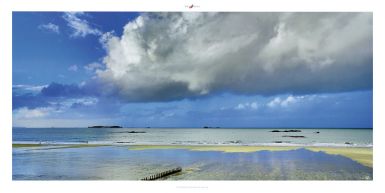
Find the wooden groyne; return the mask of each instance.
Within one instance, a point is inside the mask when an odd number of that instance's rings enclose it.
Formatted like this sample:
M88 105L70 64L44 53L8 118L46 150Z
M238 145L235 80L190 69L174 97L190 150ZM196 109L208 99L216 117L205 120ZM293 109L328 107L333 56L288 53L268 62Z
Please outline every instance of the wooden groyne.
M147 177L140 179L146 181L157 180L157 179L165 177L182 171L182 168L180 167L176 167L178 168L174 168L163 172L161 172Z

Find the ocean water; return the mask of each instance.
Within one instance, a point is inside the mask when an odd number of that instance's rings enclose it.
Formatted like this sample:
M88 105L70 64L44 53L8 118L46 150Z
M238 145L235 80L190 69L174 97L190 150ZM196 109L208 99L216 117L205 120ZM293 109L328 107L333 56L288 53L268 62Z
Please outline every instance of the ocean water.
M13 128L13 143L31 143L54 144L64 144L68 143L75 144L79 143L98 144L165 144L170 145L174 144L189 145L263 145L288 146L292 145L309 146L342 146L369 147L373 146L372 137L373 139L372 129L300 129L302 132L270 132L277 129L272 129L230 128L210 128L206 129L198 128ZM132 131L142 132L144 133L129 133ZM279 131L288 130L278 128ZM303 136L301 137L291 137L293 136Z
M373 176L373 169L362 165L348 158L337 155L331 155L321 152L314 152L304 149L285 151L263 151L244 153L227 153L216 151L193 151L182 149L136 150L131 150L126 146L105 146L99 147L51 149L43 148L13 148L13 180L139 180L143 178L178 166L183 168L182 172L159 180L371 180Z

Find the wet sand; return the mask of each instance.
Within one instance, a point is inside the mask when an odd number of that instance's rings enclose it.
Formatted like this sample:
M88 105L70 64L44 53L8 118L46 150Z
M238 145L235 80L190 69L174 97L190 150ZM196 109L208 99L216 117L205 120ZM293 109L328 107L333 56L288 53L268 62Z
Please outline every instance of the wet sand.
M212 151L235 152L254 152L266 150L267 151L285 151L298 149L303 148L313 151L317 152L321 151L328 154L337 155L341 155L349 158L369 167L373 167L373 149L364 147L311 147L289 146L229 146L203 146L181 145L134 145L129 147L132 150L158 149L186 149L196 151Z
M297 147L259 146L222 146L154 145L134 145L60 144L13 144L13 180L139 180L147 176L179 166L184 169L179 175L173 175L161 180L372 180L372 148L364 148Z

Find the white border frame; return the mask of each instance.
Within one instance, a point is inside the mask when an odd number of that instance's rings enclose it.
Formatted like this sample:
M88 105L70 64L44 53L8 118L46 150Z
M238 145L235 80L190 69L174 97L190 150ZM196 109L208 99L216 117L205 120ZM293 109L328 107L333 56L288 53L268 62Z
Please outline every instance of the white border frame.
M385 131L383 117L385 115L384 108L384 88L380 87L385 77L380 75L384 69L384 35L385 15L379 2L372 0L325 0L321 1L305 0L253 0L237 0L233 2L222 0L215 1L203 0L145 0L141 1L123 0L29 0L0 0L0 94L0 192L7 192L81 192L189 192L294 192L299 193L304 192L377 192L384 188L381 183L384 179L384 143L383 139ZM12 181L12 91L12 11L200 11L251 11L255 12L288 11L293 12L300 11L313 12L311 11L353 12L357 11L364 12L373 12L374 32L374 92L374 106L373 110L374 116L373 133L374 139L374 181L368 181L181 181L165 182L115 181ZM197 5L192 9L185 7L192 4Z

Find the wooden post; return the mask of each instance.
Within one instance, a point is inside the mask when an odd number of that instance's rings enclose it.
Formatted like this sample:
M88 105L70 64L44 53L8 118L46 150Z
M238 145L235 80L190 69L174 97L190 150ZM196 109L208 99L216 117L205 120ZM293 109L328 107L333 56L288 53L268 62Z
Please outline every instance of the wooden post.
M164 171L159 173L153 174L155 175L151 175L148 177L142 178L141 180L147 181L150 180L154 180L168 176L182 171L182 168L180 167L176 167L178 168L172 168L174 169Z

